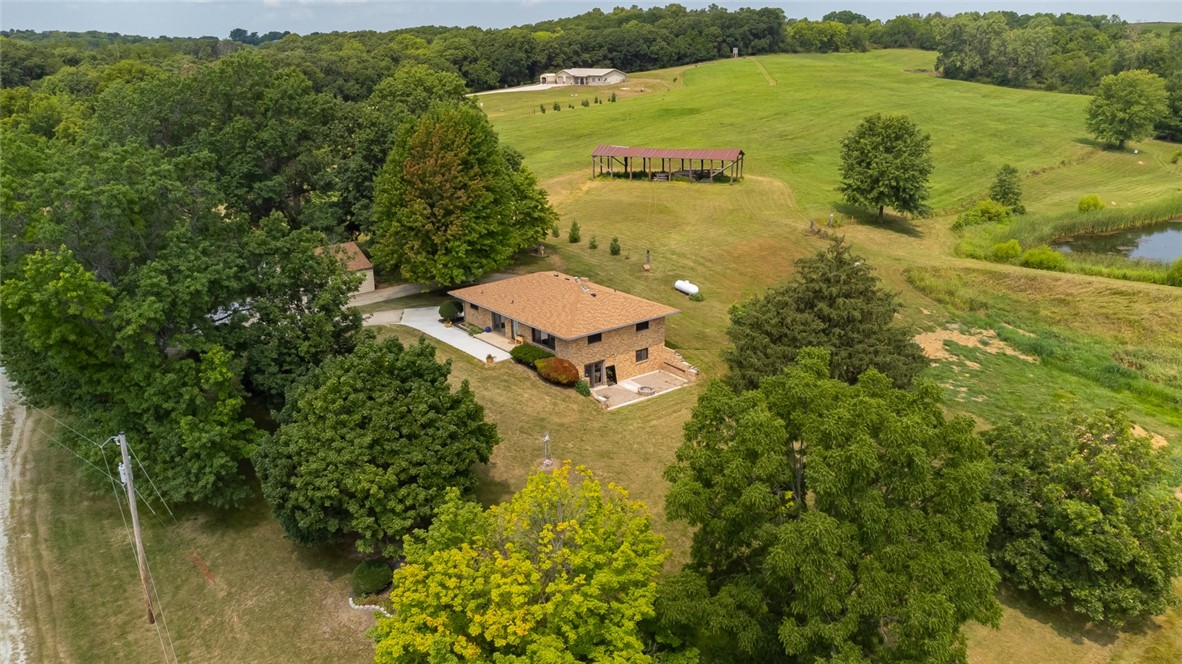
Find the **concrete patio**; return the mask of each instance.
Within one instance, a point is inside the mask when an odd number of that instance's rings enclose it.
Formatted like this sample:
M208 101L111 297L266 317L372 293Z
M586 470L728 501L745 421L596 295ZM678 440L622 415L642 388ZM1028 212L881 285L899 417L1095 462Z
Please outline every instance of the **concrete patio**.
M484 362L487 356L492 355L496 363L510 359L509 352L468 334L464 328L459 326L447 327L439 320L438 307L408 308L402 311L400 324L420 331L427 335Z
M637 376L620 382L615 385L592 388L592 394L608 411L644 400L657 395L678 389L688 384L687 380L667 372L658 370Z

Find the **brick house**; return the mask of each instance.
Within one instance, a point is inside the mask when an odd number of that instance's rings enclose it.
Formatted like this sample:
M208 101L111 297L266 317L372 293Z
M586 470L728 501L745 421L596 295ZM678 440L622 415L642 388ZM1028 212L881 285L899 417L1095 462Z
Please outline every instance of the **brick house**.
M375 290L374 267L355 242L346 242L329 246L328 249L334 253L340 255L346 262L346 266L349 271L362 274L363 280L356 293L367 293ZM314 250L317 255L323 253L325 247L318 247Z
M676 353L665 346L665 318L680 312L676 309L559 272L539 272L451 291L450 295L463 302L465 321L504 336L516 343L529 343L548 349L579 367L591 387L611 384L654 371L667 371L692 381L696 376L694 370Z

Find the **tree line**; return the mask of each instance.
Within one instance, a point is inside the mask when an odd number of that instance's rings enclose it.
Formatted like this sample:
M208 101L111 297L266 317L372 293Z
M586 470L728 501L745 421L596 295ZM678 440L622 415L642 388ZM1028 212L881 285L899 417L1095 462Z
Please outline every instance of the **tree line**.
M369 31L299 34L272 32L261 35L237 27L227 38L148 38L96 32L78 33L15 31L0 32L0 87L22 86L56 76L52 89L87 87L102 69L125 59L176 72L190 62L209 62L248 47L265 53L281 66L300 69L316 89L352 102L369 97L377 83L404 64L422 64L461 75L468 89L478 91L536 82L539 74L573 66L618 68L627 71L642 71L729 57L735 47L741 55L789 52L853 52L879 48L915 48L938 51L936 69L946 77L1000 85L1090 94L1097 90L1102 77L1130 70L1147 70L1166 79L1171 103L1157 122L1157 135L1172 140L1182 140L1182 31L1175 29L1168 35L1136 28L1116 16L1006 12L904 15L882 22L848 10L831 12L818 21L788 18L779 8L729 10L715 6L694 10L673 3L664 7L595 9L577 16L504 29L421 27L384 32Z

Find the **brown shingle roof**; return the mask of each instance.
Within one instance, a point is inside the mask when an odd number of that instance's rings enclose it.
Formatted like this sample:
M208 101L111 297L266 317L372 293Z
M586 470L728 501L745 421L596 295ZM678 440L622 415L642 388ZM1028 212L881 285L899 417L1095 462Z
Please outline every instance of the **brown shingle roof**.
M347 269L351 271L357 271L371 269L373 265L368 258L364 255L355 242L350 241L338 244L330 245L328 248L335 253L343 255L347 263ZM323 253L325 247L318 247L314 250L317 255Z
M538 272L521 276L451 291L451 295L560 338L568 340L678 313L676 309L581 279L557 272Z

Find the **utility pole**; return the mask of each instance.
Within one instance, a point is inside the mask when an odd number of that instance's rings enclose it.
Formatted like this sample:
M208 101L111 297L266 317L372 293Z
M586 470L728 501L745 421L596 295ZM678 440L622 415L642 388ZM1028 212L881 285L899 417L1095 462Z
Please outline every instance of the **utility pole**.
M129 503L140 576L143 587L148 620L148 624L155 624L155 619L152 608L148 585L146 562L146 557L143 545L139 520L132 468L125 435L121 433L114 437L119 444L122 460L120 467L121 478L125 487Z

